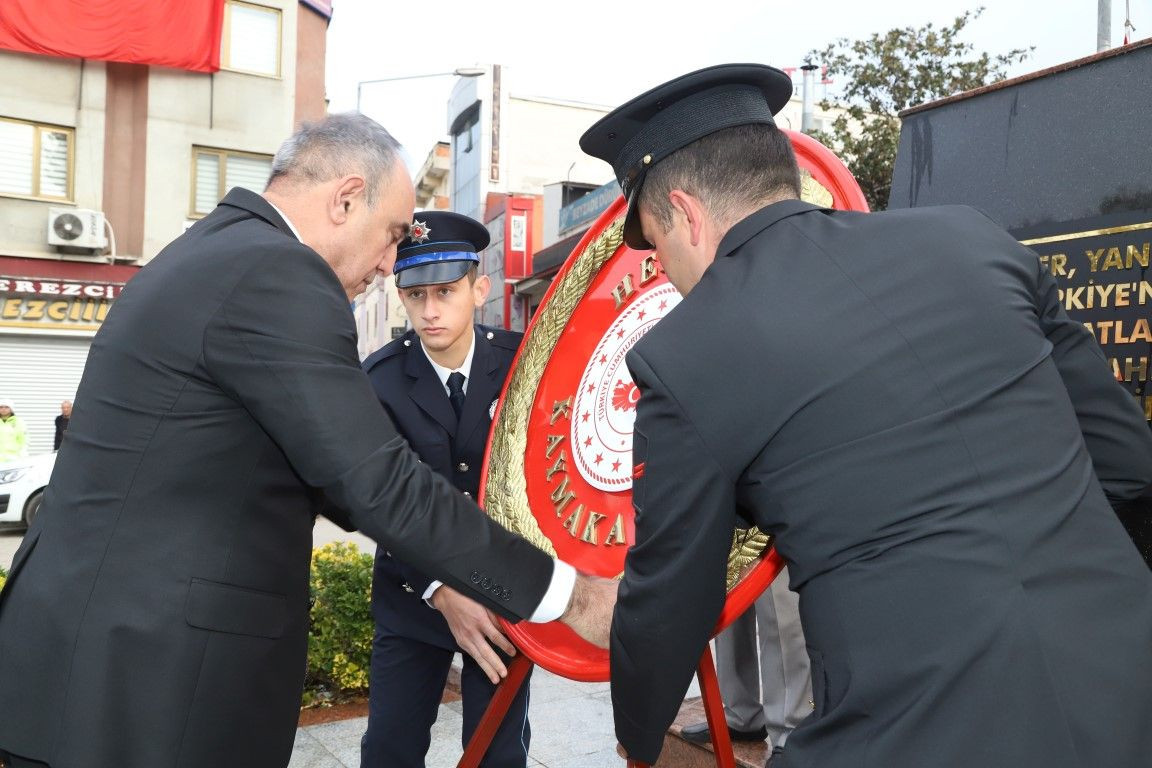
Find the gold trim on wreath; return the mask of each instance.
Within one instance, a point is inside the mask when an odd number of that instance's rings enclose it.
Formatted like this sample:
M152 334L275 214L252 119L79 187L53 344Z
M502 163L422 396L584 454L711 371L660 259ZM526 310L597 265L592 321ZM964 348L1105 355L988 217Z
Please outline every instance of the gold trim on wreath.
M544 535L531 511L524 469L529 421L542 375L566 324L600 269L616 252L623 243L623 215L585 248L559 280L550 298L539 311L524 341L518 362L512 373L491 441L484 504L487 514L507 529L520 535L548 554L557 556L550 540ZM743 571L765 552L771 540L770 536L754 528L735 530L728 562L727 586L730 591L738 581Z

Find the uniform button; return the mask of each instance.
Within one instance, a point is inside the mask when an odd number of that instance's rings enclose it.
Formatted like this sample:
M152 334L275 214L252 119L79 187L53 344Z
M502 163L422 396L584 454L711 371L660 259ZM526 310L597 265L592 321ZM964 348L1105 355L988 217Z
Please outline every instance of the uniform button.
M486 333L486 338L491 341L494 337L494 333L490 331Z
M506 601L511 599L512 593L510 589L504 588L500 596Z
M464 493L463 491L463 495L468 498L472 498L472 494L469 492L465 491Z
M414 593L414 590L408 582L402 582L401 586L403 590L409 593Z
M474 584L479 584L481 577L478 571L473 571L470 575L470 581Z
M481 589L488 590L492 583L490 577L484 577L480 582Z
M456 466L457 471L463 473L469 471L469 466L466 462L461 462Z
M411 345L411 341L410 339L406 339L404 342L404 346L406 347L410 347Z

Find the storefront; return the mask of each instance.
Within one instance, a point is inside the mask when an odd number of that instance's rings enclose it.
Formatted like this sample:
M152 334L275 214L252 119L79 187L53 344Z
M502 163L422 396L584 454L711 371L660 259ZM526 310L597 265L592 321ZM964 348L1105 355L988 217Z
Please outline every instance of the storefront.
M24 422L27 430L29 455L47 452L53 449L54 423L62 401L74 399L92 339L125 283L139 268L131 266L0 257L0 394L15 401L17 414Z

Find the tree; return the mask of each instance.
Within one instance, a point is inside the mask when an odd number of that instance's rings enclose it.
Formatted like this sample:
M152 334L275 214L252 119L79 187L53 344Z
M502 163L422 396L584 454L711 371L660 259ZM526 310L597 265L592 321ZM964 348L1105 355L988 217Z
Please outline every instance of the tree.
M921 28L905 27L853 42L841 37L822 50L812 50L808 60L826 65L828 77L834 76L846 83L838 103L826 99L820 103L824 109L839 106L848 111L836 118L828 132L813 132L814 137L835 150L853 172L873 210L886 209L900 129L898 111L1005 79L1005 67L1026 60L1034 48L1018 49L995 56L976 52L972 44L958 40L963 29L983 13L984 7L959 15L951 25L937 29L930 23Z

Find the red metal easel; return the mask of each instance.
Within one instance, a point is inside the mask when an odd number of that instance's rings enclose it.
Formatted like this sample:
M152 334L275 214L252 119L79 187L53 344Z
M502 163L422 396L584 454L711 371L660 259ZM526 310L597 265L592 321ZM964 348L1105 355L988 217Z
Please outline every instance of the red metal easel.
M536 650L530 642L520 646L521 652L508 664L508 674L498 686L490 703L458 763L458 768L477 768L508 711L514 698L534 665L530 653ZM705 712L718 768L735 768L735 759L724 713L713 657L709 646L705 646L697 671ZM713 634L717 633L745 611L771 583L783 568L783 561L774 550L770 550L729 593ZM543 667L559 675L588 682L607 681L606 670L593 663L590 676L588 664L584 664L580 675L573 675L569 665L543 663ZM627 768L649 768L646 764L631 759L627 760ZM516 632L510 630L509 637L520 640ZM515 629L517 625L505 625L505 629Z

